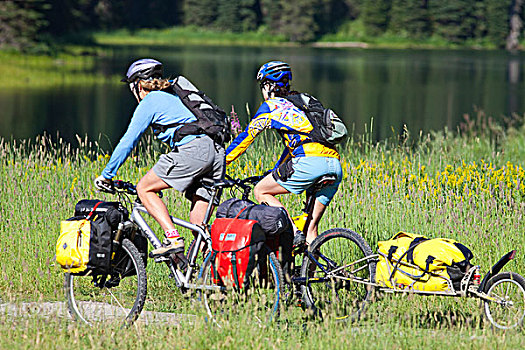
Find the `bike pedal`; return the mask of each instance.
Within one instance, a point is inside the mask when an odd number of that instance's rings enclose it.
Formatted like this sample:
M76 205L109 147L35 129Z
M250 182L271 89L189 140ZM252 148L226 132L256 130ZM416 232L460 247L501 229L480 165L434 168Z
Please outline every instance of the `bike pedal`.
M166 262L170 261L169 257L159 256L153 258L155 263L159 263Z

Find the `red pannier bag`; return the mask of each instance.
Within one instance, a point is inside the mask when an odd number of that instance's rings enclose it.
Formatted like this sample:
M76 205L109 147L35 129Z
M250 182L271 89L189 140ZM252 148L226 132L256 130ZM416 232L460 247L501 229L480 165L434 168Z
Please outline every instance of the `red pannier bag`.
M211 228L212 250L211 263L212 269L212 276L214 283L221 285L233 284L238 289L247 287L249 283L249 278L257 263L258 255L266 239L264 232L256 220L251 220L232 218L219 218L214 221Z

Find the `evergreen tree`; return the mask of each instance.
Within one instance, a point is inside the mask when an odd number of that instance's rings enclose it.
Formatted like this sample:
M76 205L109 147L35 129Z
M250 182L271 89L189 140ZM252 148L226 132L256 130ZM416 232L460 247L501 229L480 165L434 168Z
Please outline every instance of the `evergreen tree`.
M475 0L474 7L474 11L473 15L475 20L475 26L473 32L473 38L483 38L486 36L487 32L486 8L486 0Z
M305 43L314 39L318 28L314 18L317 4L316 0L304 0L298 3L287 0L281 0L281 9L278 28L273 28L278 30L278 32L283 34L291 41Z
M248 31L256 29L259 21L258 4L257 0L219 0L218 3L217 17L215 24L219 29L237 32Z
M319 29L319 33L322 34L331 32L335 32L340 25L346 20L354 14L349 13L351 12L350 5L343 1L337 0L318 0L317 9L315 15L315 21L317 24Z
M215 22L217 10L217 5L216 1L212 0L186 0L183 7L184 17L184 23L187 25L192 25L200 27L209 27Z
M491 42L495 44L499 47L505 47L506 41L506 37L508 36L510 28L510 8L512 4L512 0L486 0L486 9L487 31L487 36Z
M260 7L262 19L263 24L267 26L270 32L274 32L277 31L280 25L281 13L282 10L281 5L281 0L260 0Z
M416 38L422 38L428 36L430 29L429 15L428 12L427 1L423 0L392 0L391 16L389 24L389 28L395 33L406 33L409 37Z
M228 31L239 32L242 28L239 17L240 5L240 0L217 0L217 16L215 24L219 29Z
M0 2L0 47L7 46L22 50L28 49L35 45L38 40L41 30L47 25L47 21L45 21L43 13L46 7L42 0L30 0L22 1L8 0Z
M240 0L239 16L240 18L242 31L248 31L255 30L259 25L261 21L261 15L260 10L259 1L255 0Z
M390 17L391 0L363 0L361 7L362 9L361 14L365 27L367 34L374 36L384 33L387 29Z
M471 0L429 0L429 7L430 13L433 18L433 31L440 36L453 42L460 42L473 37L475 25L475 1Z

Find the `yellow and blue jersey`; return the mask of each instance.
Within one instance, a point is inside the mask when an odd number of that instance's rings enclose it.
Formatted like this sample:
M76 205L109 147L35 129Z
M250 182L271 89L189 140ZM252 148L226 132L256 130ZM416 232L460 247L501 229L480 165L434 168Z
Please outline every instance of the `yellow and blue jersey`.
M235 138L226 150L227 154L226 159L227 164L231 163L241 155L253 142L257 135L266 129L277 129L284 140L286 148L278 163L279 164L290 155L296 157L314 156L339 158L339 153L334 149L312 141L307 134L314 128L304 113L290 101L286 99L277 97L266 100L260 107L246 129Z

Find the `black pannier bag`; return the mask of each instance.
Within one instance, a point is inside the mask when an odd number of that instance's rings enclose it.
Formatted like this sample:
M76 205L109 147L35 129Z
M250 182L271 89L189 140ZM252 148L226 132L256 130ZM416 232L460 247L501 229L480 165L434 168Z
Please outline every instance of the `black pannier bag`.
M281 207L274 207L266 205L257 205L253 202L235 198L231 198L220 204L217 209L216 218L234 218L242 209L247 208L239 215L239 219L250 219L257 220L267 237L272 236L278 236L283 233L291 230L291 225L290 220L285 209Z
M293 235L291 223L287 213L285 209L281 207L274 207L266 205L258 205L250 201L235 198L231 198L220 204L217 209L216 218L234 218L243 210L238 217L240 219L250 219L258 222L266 236L266 245L276 254L282 265L285 274L289 274L290 264L292 260L292 255Z
M96 200L82 200L77 203L75 207L75 219L85 218L93 211L91 218L91 228L89 252L89 260L86 269L94 274L99 274L108 273L110 268L112 249L112 242L114 234L117 229L119 224L128 219L128 213L126 209L120 206L119 202L107 202Z

